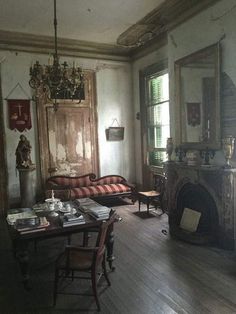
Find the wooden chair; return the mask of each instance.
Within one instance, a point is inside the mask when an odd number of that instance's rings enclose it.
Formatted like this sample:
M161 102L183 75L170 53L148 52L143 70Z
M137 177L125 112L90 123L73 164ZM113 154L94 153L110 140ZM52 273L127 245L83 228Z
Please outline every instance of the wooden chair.
M153 177L154 184L152 185L154 186L153 190L148 191L140 192L137 193L139 205L139 210L140 212L140 207L142 202L146 204L147 206L147 213L149 213L149 208L153 208L157 209L157 207L160 207L163 213L165 212L165 208L163 200L163 198L165 190L165 186L166 178L164 175L160 174L154 174ZM150 207L151 204L153 204L153 207Z
M97 284L102 274L103 274L109 286L111 285L106 269L106 262L105 255L107 232L109 226L114 223L116 218L116 214L113 210L108 221L102 222L101 223L98 234L95 247L83 247L68 245L65 250L58 258L56 262L55 269L54 293L53 300L53 304L56 305L57 294L67 294L64 292L58 292L58 286L59 278L71 278L72 280L76 278L85 279L90 279L92 283L92 289L95 299L98 311L100 311L100 305L98 297L97 288ZM85 276L84 273L89 273L91 276ZM102 270L99 277L98 274L98 270ZM79 275L79 273L83 273L83 275Z

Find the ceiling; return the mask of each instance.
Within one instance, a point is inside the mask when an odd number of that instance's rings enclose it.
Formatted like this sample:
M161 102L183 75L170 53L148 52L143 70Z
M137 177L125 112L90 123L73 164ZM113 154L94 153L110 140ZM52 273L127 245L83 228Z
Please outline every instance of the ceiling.
M119 35L125 31L159 5L166 0L65 0L57 0L58 37L100 43L115 44ZM9 31L48 36L54 35L53 22L53 0L6 0L8 1L1 0L0 21L0 29Z
M121 60L128 60L142 49L148 46L153 42L158 40L161 42L160 37L167 33L168 30L174 27L218 0L120 0L57 0L57 21L58 51L66 55L91 57L102 58L113 58ZM9 1L0 0L1 5L0 16L0 49L15 50L45 53L53 52L54 46L53 6L54 0L7 0Z

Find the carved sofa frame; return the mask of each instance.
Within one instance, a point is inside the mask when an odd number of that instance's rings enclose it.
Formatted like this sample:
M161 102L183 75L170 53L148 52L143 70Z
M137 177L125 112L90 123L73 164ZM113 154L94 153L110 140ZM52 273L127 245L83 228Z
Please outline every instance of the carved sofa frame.
M135 198L135 186L127 181L124 177L117 175L109 175L98 178L97 179L95 173L90 173L80 176L69 176L59 175L50 177L46 181L45 189L45 193L46 197L50 197L53 189L55 197L59 198L62 200L70 200L82 198L93 198L98 199L103 198L126 197L132 198L131 199L134 204Z

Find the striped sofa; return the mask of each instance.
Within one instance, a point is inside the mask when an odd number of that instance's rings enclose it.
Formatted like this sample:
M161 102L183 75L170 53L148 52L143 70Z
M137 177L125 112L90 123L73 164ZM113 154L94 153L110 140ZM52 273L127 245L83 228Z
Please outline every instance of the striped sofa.
M55 197L59 198L63 200L85 198L93 198L122 197L126 196L130 197L134 203L135 195L135 188L133 184L128 183L124 177L117 175L109 175L98 178L97 179L95 173L90 173L80 176L76 176L76 177L60 175L51 177L47 179L45 187L46 187L46 197L50 197L53 189Z

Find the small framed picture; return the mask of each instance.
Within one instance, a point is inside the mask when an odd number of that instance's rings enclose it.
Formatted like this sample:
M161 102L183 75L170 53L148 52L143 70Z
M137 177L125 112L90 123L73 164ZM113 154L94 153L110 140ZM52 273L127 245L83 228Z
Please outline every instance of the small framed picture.
M192 103L187 103L187 115L188 125L192 126L193 127L200 125L201 121L201 114L200 107L200 103L194 103L190 102Z
M124 139L124 127L108 127L110 128L106 129L106 137L108 141L120 141Z

